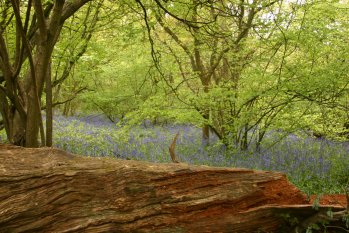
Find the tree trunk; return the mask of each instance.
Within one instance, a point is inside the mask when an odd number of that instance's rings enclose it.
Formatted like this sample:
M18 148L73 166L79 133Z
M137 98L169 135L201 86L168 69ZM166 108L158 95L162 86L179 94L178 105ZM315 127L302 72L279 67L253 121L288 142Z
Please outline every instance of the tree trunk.
M210 133L209 129L210 129L209 125L206 123L205 123L202 128L202 145L207 146L205 145L209 145L210 137ZM208 113L203 114L204 119L208 121L209 119L209 111L206 112Z
M210 113L211 115L210 107L208 106L204 106L201 114L205 121L205 122L202 128L202 145L207 146L205 145L209 145L210 141L210 126L208 122L210 121ZM204 93L209 93L209 89L210 83L208 78L202 77L201 79L204 86Z
M13 113L10 113L10 117L8 119L10 123L10 136L9 141L13 143L15 145L21 146L25 146L26 145L25 134L26 124L25 119L22 119L19 114L15 109Z
M45 146L45 135L41 113L41 97L45 81L49 71L49 64L53 50L59 36L65 20L69 18L85 4L91 0L72 1L58 0L45 3L39 0L31 1L24 5L17 1L5 1L3 19L0 35L0 58L1 75L0 79L1 85L0 92L0 109L7 136L11 143L28 147L39 147L38 137L39 131L41 136L41 145ZM51 125L48 125L48 146L52 142ZM26 69L28 73L24 79L19 78L19 74ZM16 41L6 40L4 36L14 39ZM51 95L50 91L48 86L48 94Z
M48 147L52 147L53 139L53 113L52 98L53 100L52 93L51 73L51 62L50 60L49 67L49 68L47 72L46 81L46 146Z
M158 164L137 161L95 158L90 158L72 155L60 150L49 148L31 149L0 144L0 232L172 232L291 232L291 221L298 219L301 224L304 219L309 219L320 211L324 211L325 206L315 210L306 200L305 196L295 187L287 181L286 176L280 173L231 168L217 168L205 166L191 166L182 163ZM332 206L333 211L344 209L339 206Z
M13 145L24 146L25 144L25 134L26 122L24 118L23 120L17 110L13 107L9 105L8 100L5 94L0 90L0 111L3 121L3 122L7 137L10 143L15 144Z
M39 111L40 111L39 107L37 103L38 99L34 89L31 85L28 95L28 99L27 120L27 126L25 131L26 135L25 137L26 141L25 146L28 147L32 147L34 148L39 146L38 137L40 123L38 122L42 120L39 116Z

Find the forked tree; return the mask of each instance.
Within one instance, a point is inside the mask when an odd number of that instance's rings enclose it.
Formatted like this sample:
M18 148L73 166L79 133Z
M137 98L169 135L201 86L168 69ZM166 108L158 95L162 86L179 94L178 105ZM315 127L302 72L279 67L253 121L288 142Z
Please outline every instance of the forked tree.
M40 131L41 137L41 145L46 145L50 146L52 143L52 110L50 106L52 97L51 90L51 84L50 69L52 52L59 37L65 21L81 8L85 4L91 0L58 0L52 1L30 0L26 1L14 0L0 0L0 65L0 109L3 120L2 119L10 143L28 147L39 147L38 137ZM44 88L46 82L47 133L46 137L45 135L41 113L41 98Z

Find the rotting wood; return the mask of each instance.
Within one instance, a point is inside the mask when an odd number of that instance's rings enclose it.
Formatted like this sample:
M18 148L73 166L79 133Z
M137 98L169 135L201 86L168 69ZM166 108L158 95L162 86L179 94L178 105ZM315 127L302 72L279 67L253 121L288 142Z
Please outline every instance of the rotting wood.
M291 232L290 218L307 219L328 208L321 205L317 211L308 203L304 194L286 180L286 176L282 173L233 168L220 168L204 166L192 166L181 163L156 164L148 162L112 159L108 158L91 158L69 154L61 150L49 148L30 149L0 144L0 232L168 232ZM330 206L334 212L346 209L340 206Z
M176 155L175 150L176 142L178 138L179 134L179 131L175 136L172 142L169 147L169 151L171 158L172 162L176 163L180 163L179 162Z

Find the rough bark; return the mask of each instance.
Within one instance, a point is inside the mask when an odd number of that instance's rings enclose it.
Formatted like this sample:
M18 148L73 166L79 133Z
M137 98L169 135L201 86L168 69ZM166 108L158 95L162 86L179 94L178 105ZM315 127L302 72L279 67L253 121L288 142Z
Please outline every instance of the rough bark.
M53 139L53 106L52 99L53 101L52 91L51 72L51 62L50 62L47 76L46 77L46 122L46 146L48 147L52 147Z
M164 232L289 232L287 214L292 218L307 219L325 208L313 209L304 196L298 189L288 182L284 174L280 173L230 168L216 168L204 166L191 166L181 163L162 164L106 158L91 158L73 155L57 149L47 148L31 149L0 144L0 232ZM338 205L334 210L342 208Z

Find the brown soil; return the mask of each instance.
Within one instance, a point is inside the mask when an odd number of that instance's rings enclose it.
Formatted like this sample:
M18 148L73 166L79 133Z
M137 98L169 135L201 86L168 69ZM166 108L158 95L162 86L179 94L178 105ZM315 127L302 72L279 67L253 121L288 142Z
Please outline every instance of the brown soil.
M347 198L345 194L333 194L331 195L322 195L320 198L319 204L322 205L333 205L340 206L346 208L347 206ZM312 195L310 199L310 203L313 204L314 200L316 199L317 195Z

